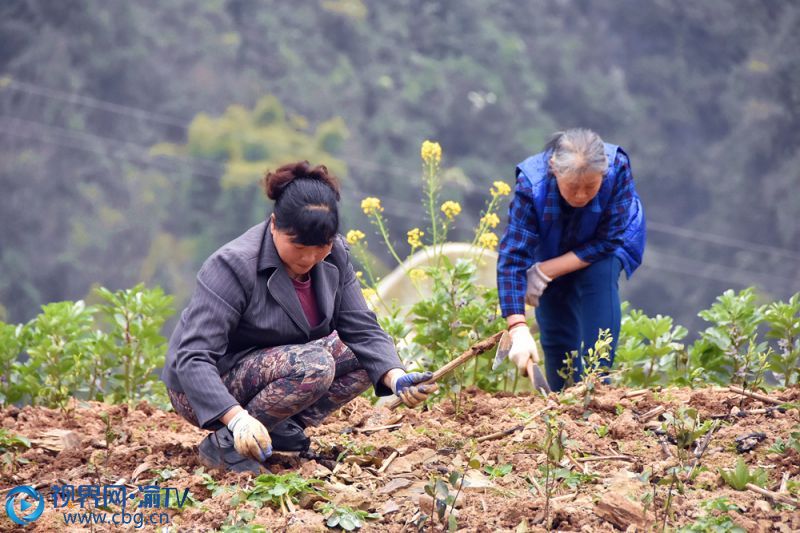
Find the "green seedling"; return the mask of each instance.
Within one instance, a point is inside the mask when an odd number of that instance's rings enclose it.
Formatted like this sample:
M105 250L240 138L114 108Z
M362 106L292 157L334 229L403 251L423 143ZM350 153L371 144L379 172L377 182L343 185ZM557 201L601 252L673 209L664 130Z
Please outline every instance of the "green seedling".
M490 466L488 465L484 467L484 471L489 475L490 479L494 480L505 476L510 473L513 469L513 464L502 464L504 465Z
M416 524L420 531L424 528L425 523L429 520L431 525L431 531L434 527L434 516L438 519L438 523L443 524L447 524L448 531L456 531L458 527L457 521L454 512L455 505L462 489L468 484L463 474L457 471L452 471L446 479L435 477L431 477L429 481L424 488L425 493L429 495L433 500L433 513L429 516L422 514ZM448 505L450 508L448 513Z
M30 448L31 445L28 439L20 435L13 434L4 429L0 429L0 460L2 460L3 472L14 473L19 465L29 464L29 460L18 456L20 451Z
M547 476L551 477L551 483L562 485L573 490L584 484L593 483L597 480L597 474L585 474L581 472L574 471L569 468L561 467L552 468L548 474L547 465L541 465L537 468L541 474L544 481L547 482Z
M731 511L737 512L741 512L738 506L729 502L726 497L700 502L700 508L706 512L690 524L677 529L677 533L704 533L708 532L721 533L745 533L745 529L737 525L727 513Z
M733 469L720 469L720 475L727 484L736 490L740 491L745 490L747 484L753 484L760 487L764 487L768 479L767 472L762 468L755 468L751 470L742 458L739 457L735 466Z
M609 430L608 426L604 425L602 425L595 428L595 432L599 437L603 438L608 435L609 431Z
M267 533L265 526L250 523L255 517L254 511L247 509L242 510L231 511L220 529L220 533Z
M199 467L193 472L200 477L205 488L211 493L211 497L213 498L221 494L232 491L232 489L226 485L222 485L208 473L206 473L204 467Z
M361 528L367 519L380 519L381 515L377 513L371 513L361 510L355 510L347 506L340 506L330 502L325 502L318 507L326 519L326 526L332 528L338 527L346 531L353 531Z
M714 423L710 420L701 421L697 409L681 406L675 414L667 412L664 416L665 420L662 424L662 430L668 434L674 441L680 452L689 448L700 438L706 434L711 428Z
M258 508L262 507L265 503L285 512L296 504L300 495L307 493L323 496L323 494L316 486L322 484L322 480L311 478L307 479L293 472L281 475L269 474L261 474L255 478L251 489L244 491L233 498L237 504L243 500Z

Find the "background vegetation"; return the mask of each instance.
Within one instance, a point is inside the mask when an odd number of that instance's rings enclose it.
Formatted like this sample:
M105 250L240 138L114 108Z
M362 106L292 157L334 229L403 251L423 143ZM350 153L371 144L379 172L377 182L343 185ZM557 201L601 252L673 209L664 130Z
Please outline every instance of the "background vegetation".
M627 148L648 216L649 242L644 266L622 290L626 299L649 315L668 314L694 334L706 326L696 314L726 289L757 285L764 301L787 300L800 286L797 170L800 166L800 34L800 5L789 0L678 2L501 2L496 0L365 2L358 0L305 0L297 2L222 0L156 2L8 0L0 4L0 319L16 323L31 321L46 302L88 299L94 283L118 290L140 283L162 286L179 309L190 292L199 263L214 249L264 218L267 207L255 188L260 172L281 162L302 157L331 165L344 179L345 229L370 227L357 204L364 195L381 197L396 247L403 253L406 233L423 215L421 171L415 162L422 139L437 139L444 149L443 187L465 210L449 236L470 241L489 186L497 179L512 184L514 164L537 150L554 129L585 125ZM392 258L381 249L377 269Z

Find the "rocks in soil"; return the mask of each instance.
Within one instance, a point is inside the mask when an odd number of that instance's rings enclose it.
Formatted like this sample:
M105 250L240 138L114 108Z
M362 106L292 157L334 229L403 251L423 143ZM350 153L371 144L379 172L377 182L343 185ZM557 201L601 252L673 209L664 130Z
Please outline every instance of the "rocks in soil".
M403 478L395 478L390 481L385 485L379 489L378 489L377 493L386 495L391 494L396 491L410 486L412 485L413 481L409 479Z
M629 410L625 410L622 414L615 419L610 425L609 429L612 436L617 439L621 439L630 436L636 432L638 428L638 424L634 418L633 413Z
M52 429L30 439L31 444L54 452L60 452L64 450L80 448L82 440L81 436L74 431L62 429Z
M624 530L630 526L643 527L647 522L647 518L645 514L643 506L638 502L631 500L619 493L613 492L608 492L595 505L594 512L597 516L611 523L617 527Z
M766 434L762 432L756 432L740 436L735 438L737 452L741 454L752 450L762 441L766 438Z

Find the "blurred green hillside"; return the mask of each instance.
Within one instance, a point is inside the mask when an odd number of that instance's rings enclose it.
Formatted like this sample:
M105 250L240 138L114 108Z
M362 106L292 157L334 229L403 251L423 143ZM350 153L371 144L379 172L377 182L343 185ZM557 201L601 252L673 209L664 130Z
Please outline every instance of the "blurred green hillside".
M421 222L419 147L424 138L438 140L445 151L446 196L464 205L454 239L472 234L490 182L500 179L512 185L515 164L538 150L555 129L587 126L628 150L648 218L649 240L644 266L623 289L623 296L647 313L667 313L692 329L695 310L707 307L724 289L755 285L770 299L784 299L800 288L800 54L800 4L791 0L566 2L305 0L294 2L242 0L102 1L5 0L0 9L0 320L28 321L46 301L83 298L94 283L117 289L143 282L162 285L181 305L191 290L198 267L210 252L264 218L269 208L256 183L265 169L299 158L329 165L343 181L343 228L370 229L357 207L363 196L380 196L401 249L407 230Z

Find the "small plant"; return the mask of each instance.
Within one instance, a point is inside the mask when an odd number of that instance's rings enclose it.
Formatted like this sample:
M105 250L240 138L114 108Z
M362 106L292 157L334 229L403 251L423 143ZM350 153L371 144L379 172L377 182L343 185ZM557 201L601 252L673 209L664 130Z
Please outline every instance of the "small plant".
M544 466L545 470L545 525L548 529L551 527L550 518L550 502L555 486L556 479L554 473L555 469L559 466L565 452L566 437L563 430L563 425L554 417L548 414L544 414L544 420L546 432L543 450L545 454L546 461Z
M598 338L593 347L589 348L587 353L583 360L583 366L581 374L581 383L571 389L564 389L575 398L582 397L582 403L585 408L590 404L598 384L606 378L607 372L607 365L610 360L610 353L613 340L609 329L599 331ZM568 382L573 374L574 359L578 357L578 352L573 352L565 357L566 366L559 370L559 374Z
M97 289L96 294L109 303L99 307L101 315L105 317L107 324L110 329L107 340L103 339L102 347L110 352L121 367L108 381L109 390L105 391L105 398L116 402L123 401L133 402L152 393L158 381L155 369L162 364L166 340L160 334L160 330L165 321L173 314L172 297L165 295L160 288L147 290L142 283L130 289L112 292L104 288Z
M717 383L727 383L731 381L742 383L750 370L745 359L745 346L748 341L753 342L757 327L764 319L762 308L756 305L756 296L755 289L751 287L736 293L731 290L725 291L709 309L701 311L698 315L712 325L701 333L701 338L689 349L692 367L702 367L706 376Z
M200 477L204 486L211 494L212 498L224 493L231 491L231 488L225 485L222 485L208 473L206 473L204 467L200 467L193 472Z
M640 387L649 387L659 383L688 384L683 382L687 374L688 357L684 344L678 342L687 336L688 330L682 326L673 326L673 319L668 316L657 315L653 317L646 316L641 310L632 310L623 316L621 325L620 338L616 353L615 363L619 365L621 379L626 385Z
M688 408L683 406L678 408L677 413L673 414L668 412L664 416L665 420L662 424L662 430L673 440L677 447L679 452L679 457L683 457L685 451L710 430L713 424L711 420L701 421L697 410L693 408Z
M377 513L371 513L361 510L355 510L347 506L340 506L330 502L325 502L320 506L320 510L326 519L326 525L331 528L338 527L346 531L351 531L362 528L366 519L380 519L381 515Z
M490 466L488 465L484 467L484 471L489 475L490 479L494 480L505 476L510 473L513 469L513 464L502 464L504 465Z
M545 484L549 475L553 484L560 484L568 488L573 490L584 484L593 483L597 480L597 474L585 474L581 472L574 471L569 468L561 467L552 468L548 473L547 465L539 465L539 472L544 476Z
M781 455L785 454L790 450L794 450L800 453L800 431L793 431L790 435L788 440L784 441L781 437L778 437L773 445L768 449L768 453L773 453Z
M107 451L107 459L110 454L111 447L113 443L120 435L115 431L113 427L111 418L107 412L102 411L99 415L105 426L104 429L105 447Z
M58 407L66 413L69 400L85 381L83 366L91 357L89 346L94 309L86 306L83 301L72 302L65 301L47 304L42 307L42 311L29 325L30 334L27 350L30 356L27 367L39 375L42 386L29 391L32 403L42 402L49 406Z
M693 523L677 529L677 533L703 533L707 532L724 533L745 533L745 529L737 525L727 513L731 511L741 512L738 506L729 502L726 497L700 502L700 508L706 512L706 514L696 519Z
M783 383L783 387L788 387L792 384L800 382L800 293L796 293L786 302L775 302L765 307L763 316L770 327L767 337L777 339L778 351L773 352L769 359L769 368Z
M734 469L720 469L721 476L727 484L736 490L745 490L747 484L753 484L760 487L765 487L768 477L767 472L762 468L754 468L752 471L740 456Z
M247 509L231 511L220 529L220 533L267 533L265 526L250 523L255 517L254 511Z
M609 432L609 427L605 425L601 425L595 428L596 433L599 437L603 438L607 436Z
M447 524L448 531L456 531L458 526L454 511L457 500L462 490L467 484L465 477L459 471L454 471L449 474L446 480L435 477L431 478L424 488L425 493L429 495L433 500L433 512L429 517L423 514L417 523L418 528L421 530L428 519L430 520L431 530L433 530L434 524L433 520L435 515L440 524ZM450 508L448 513L448 505Z
M29 460L18 456L19 452L24 449L30 448L30 441L26 438L20 435L13 434L4 429L0 429L0 460L2 460L2 470L10 473L14 473L19 465L29 464Z
M20 401L27 395L31 395L38 386L38 374L30 371L30 367L19 363L18 358L24 348L26 342L27 328L23 325L13 325L0 322L0 408Z
M244 497L247 502L259 508L266 503L284 512L293 510L299 496L305 493L315 494L320 496L324 495L315 486L322 484L321 480L312 478L307 479L293 472L281 475L269 474L261 474L255 478L253 487L239 495ZM242 498L234 496L235 504L239 504Z

